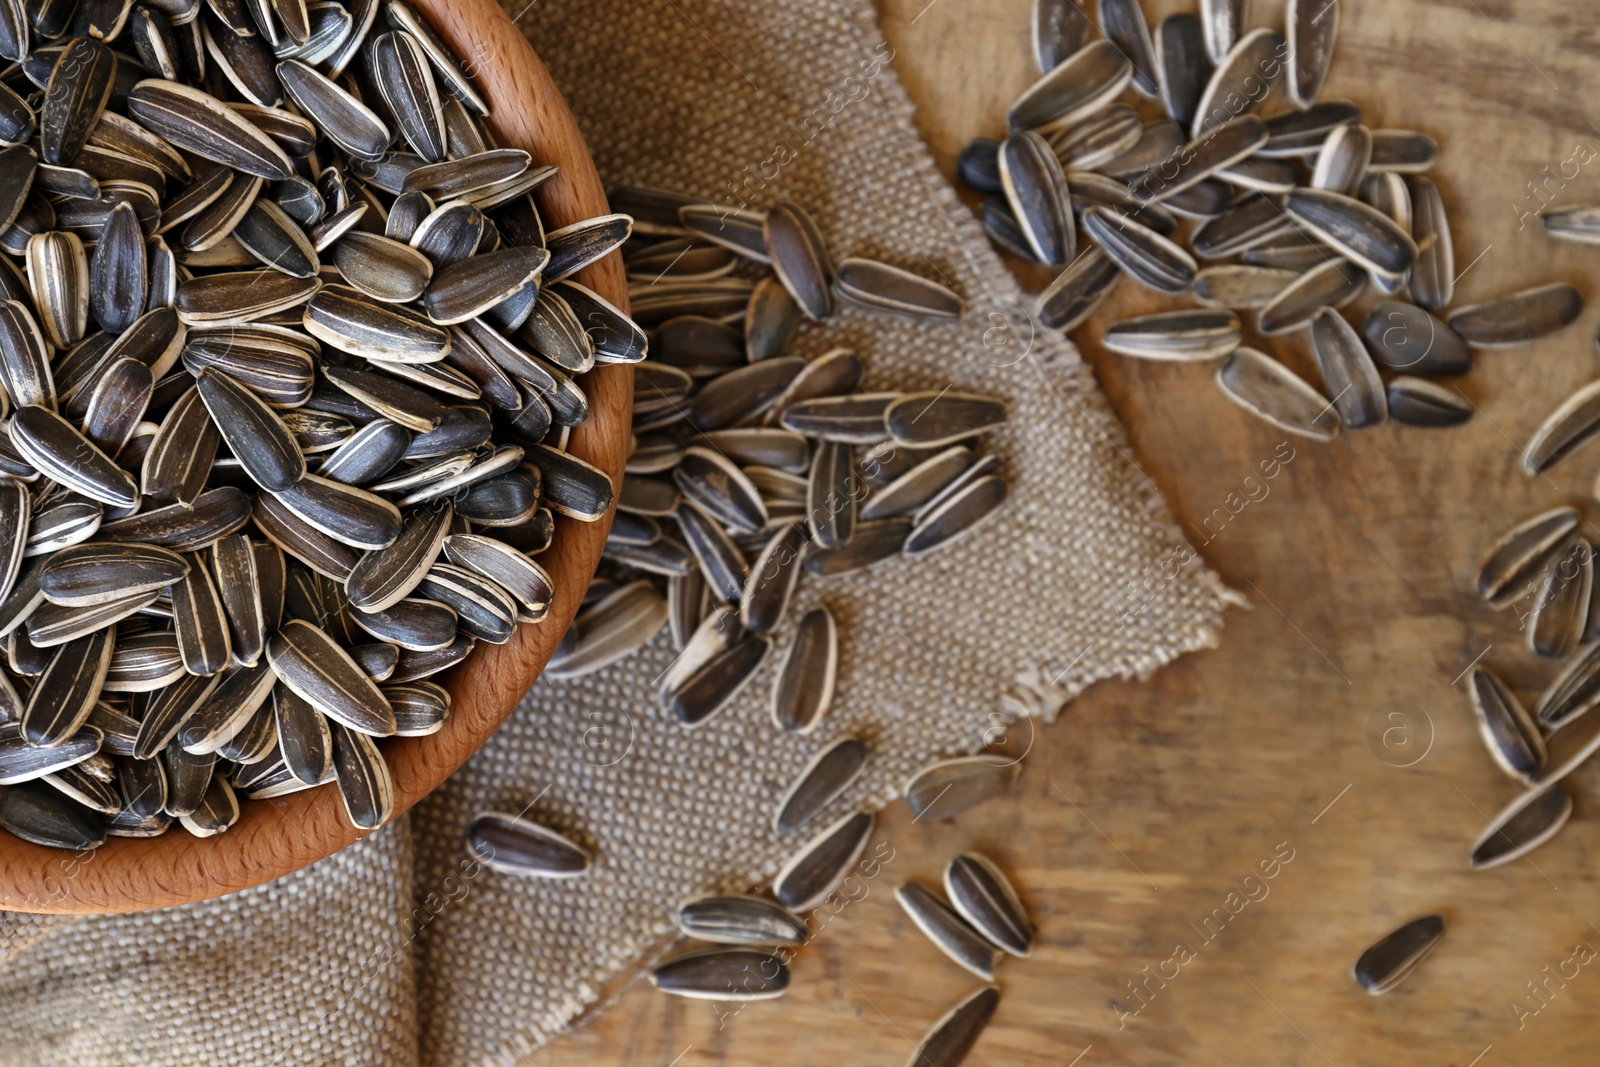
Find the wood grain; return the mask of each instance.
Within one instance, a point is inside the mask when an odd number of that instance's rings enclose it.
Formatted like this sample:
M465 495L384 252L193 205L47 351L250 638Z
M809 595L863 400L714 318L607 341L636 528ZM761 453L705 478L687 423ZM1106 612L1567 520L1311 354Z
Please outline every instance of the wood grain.
M1460 388L1482 410L1466 428L1435 434L1386 425L1320 447L1303 441L1273 480L1258 473L1285 440L1220 397L1207 367L1156 366L1106 354L1098 339L1115 319L1169 305L1125 283L1077 337L1134 439L1136 454L1207 561L1254 606L1233 614L1218 650L1186 658L1143 683L1098 684L1037 737L1014 796L945 824L914 823L899 803L879 823L896 854L865 900L844 909L797 958L786 999L733 1008L666 998L641 982L618 992L612 1009L529 1058L540 1066L905 1064L921 1031L977 983L930 947L891 899L901 880L935 885L945 860L969 846L989 851L1014 875L1040 927L1034 955L1000 966L1001 1008L969 1062L1024 1067L1203 1064L1345 1067L1419 1064L1494 1067L1592 1063L1600 969L1569 963L1579 942L1600 952L1600 766L1576 774L1574 820L1528 860L1478 874L1466 869L1466 851L1490 815L1518 793L1483 753L1456 677L1481 652L1526 696L1536 695L1554 671L1524 651L1514 618L1484 610L1469 588L1485 544L1532 510L1570 501L1598 512L1590 493L1600 451L1578 453L1537 482L1521 474L1517 450L1556 402L1597 375L1594 306L1571 328L1534 346L1483 354ZM1519 213L1538 206L1527 187L1600 138L1590 119L1600 80L1593 20L1554 0L1509 3L1345 2L1329 96L1357 100L1373 125L1425 129L1442 143L1438 180L1452 217L1461 305L1542 281L1567 280L1600 299L1600 254L1519 226ZM947 175L968 138L1002 134L1005 106L1030 81L1029 0L880 0L880 11L921 130ZM1437 910L1448 920L1444 941L1405 985L1378 999L1359 991L1349 972L1361 949L1404 921ZM1561 206L1600 202L1600 156L1549 192ZM1301 337L1264 343L1304 373L1313 373ZM1259 868L1282 845L1295 851L1268 881ZM1256 2L1256 22L1279 24L1282 4ZM683 46L722 62L687 26ZM744 54L732 29L715 40L728 55ZM1174 977L1172 959L1180 941L1195 951ZM894 203L890 189L863 188L875 204ZM1155 19L1182 7L1146 2Z
M230 893L291 873L364 837L349 824L336 788L329 786L271 801L243 803L240 822L223 836L202 841L179 829L152 840L114 838L88 856L75 856L0 834L0 909L54 913L123 912L166 907ZM607 212L605 195L578 127L542 63L502 9L489 0L415 0L449 44L462 57L492 112L488 125L502 146L527 148L537 163L557 163L561 171L537 191L541 211L552 229ZM382 746L396 782L397 814L410 808L471 756L513 709L565 633L597 564L610 518L591 524L558 519L553 544L540 559L556 583L551 612L539 624L522 626L507 645L481 647L446 679L453 696L452 715L438 734L423 738L397 738ZM592 417L571 435L570 450L620 480L628 446L632 377L627 366L609 366L583 377ZM626 309L626 286L618 254L580 272L577 279Z

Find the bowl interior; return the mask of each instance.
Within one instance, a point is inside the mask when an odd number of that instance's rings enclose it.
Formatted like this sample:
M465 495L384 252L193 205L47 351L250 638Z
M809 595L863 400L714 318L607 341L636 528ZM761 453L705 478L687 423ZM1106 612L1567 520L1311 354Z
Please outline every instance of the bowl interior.
M242 802L240 821L222 836L201 840L178 827L154 839L111 838L93 853L78 854L40 847L0 831L0 908L41 913L124 912L166 907L231 893L288 874L328 856L365 835L348 823L336 786L328 785L274 800ZM441 783L487 740L534 681L569 625L598 562L610 518L587 524L558 517L552 546L539 557L556 585L551 610L540 623L523 625L505 646L481 646L443 680L453 695L451 715L440 732L428 737L387 739L381 746L395 780L397 817ZM494 0L411 0L460 57L492 112L486 123L501 146L526 148L537 163L557 164L560 172L535 193L549 229L608 212L604 191L572 114L526 38ZM632 376L627 366L601 366L582 379L590 404L590 419L571 434L569 449L620 482L629 434ZM625 309L626 287L619 255L613 254L578 274L578 280Z

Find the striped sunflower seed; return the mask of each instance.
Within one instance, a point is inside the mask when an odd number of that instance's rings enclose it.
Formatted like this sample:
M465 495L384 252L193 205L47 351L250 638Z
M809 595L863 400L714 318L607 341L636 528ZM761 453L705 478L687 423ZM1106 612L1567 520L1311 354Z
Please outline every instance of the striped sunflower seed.
M781 729L792 733L805 734L813 731L826 715L831 705L837 674L837 627L831 614L825 607L811 609L800 621L783 661L774 677L771 709L774 722Z
M1471 672L1468 688L1481 737L1494 760L1507 774L1529 785L1542 768L1546 754L1544 739L1533 719L1503 681L1486 667L1478 666Z
M677 926L685 935L699 940L721 944L754 946L773 945L803 945L809 938L809 929L803 921L771 901L756 896L738 895L704 897L684 903L676 913Z
M896 900L913 922L937 948L960 966L985 980L992 980L995 968L1005 954L986 940L947 904L921 885L908 882L895 890Z
M1042 263L1064 265L1074 260L1076 236L1069 187L1065 173L1050 144L1036 132L1025 130L1008 136L999 149L999 172L1007 202L1035 258Z
M1158 360L1204 360L1224 357L1239 346L1241 331L1238 317L1231 311L1186 310L1158 313L1122 321L1111 326L1103 336L1102 342L1108 349L1125 355Z
M663 992L691 998L725 1001L744 1001L770 999L782 996L788 988L789 975L786 963L776 955L760 949L739 947L703 950L670 960L656 967L650 975L652 984Z
M1474 843L1469 854L1469 864L1473 870L1484 870L1523 856L1555 835L1569 818L1572 810L1572 799L1557 783L1534 789L1519 797L1498 814Z
M1376 425L1384 421L1388 413L1388 396L1377 369L1358 335L1343 316L1333 309L1324 307L1313 316L1310 332L1313 354L1327 392L1333 397L1332 403L1345 427L1355 429Z
M907 803L916 819L930 816L934 819L951 818L1006 791L1021 773L1019 764L983 755L935 761L914 774L904 787Z
M950 861L944 873L944 886L955 911L990 942L1014 956L1026 956L1031 952L1035 929L1010 881L988 857L976 852L969 852Z
M579 876L589 869L593 861L589 852L555 830L523 817L494 813L482 813L474 819L468 831L469 845L476 857L495 870L510 874L551 878L569 878Z
M1225 395L1239 406L1285 431L1317 440L1330 440L1337 435L1340 423L1337 417L1329 417L1333 412L1333 405L1312 387L1279 362L1253 349L1241 347L1231 354L1217 373L1217 381Z
M1133 64L1125 53L1109 40L1096 40L1062 58L1012 104L1007 116L1011 130L1026 130L1068 125L1096 112L1122 92L1134 76Z
M964 1062L980 1038L998 1006L1000 993L997 987L986 984L953 1006L921 1039L908 1062L908 1067L957 1067Z
M1443 916L1430 915L1407 922L1364 951L1353 966L1353 977L1368 994L1378 995L1388 992L1409 976L1440 940L1444 932Z
M868 750L859 739L847 736L822 749L796 778L780 801L774 820L775 827L780 833L798 829L819 815L850 786L859 775L867 760Z
M1494 300L1459 308L1452 313L1448 321L1451 330L1475 347L1503 347L1523 343L1559 330L1574 321L1582 311L1583 301L1576 288L1564 283L1552 283L1525 290Z
M876 821L870 812L859 811L845 816L820 832L795 852L773 879L773 893L778 902L792 912L805 912L818 905L843 883L864 851Z
M1136 281L1158 292L1173 294L1187 291L1198 269L1193 258L1175 243L1143 225L1128 218L1118 219L1101 207L1087 211L1083 218L1084 228L1121 270Z
M864 258L852 257L840 261L832 282L836 292L850 301L866 306L908 315L941 318L960 318L964 305L959 296L946 285L926 279L891 265Z
M1462 424L1472 418L1473 406L1461 393L1424 379L1401 376L1390 381L1387 392L1389 418L1406 425L1429 428L1449 427Z

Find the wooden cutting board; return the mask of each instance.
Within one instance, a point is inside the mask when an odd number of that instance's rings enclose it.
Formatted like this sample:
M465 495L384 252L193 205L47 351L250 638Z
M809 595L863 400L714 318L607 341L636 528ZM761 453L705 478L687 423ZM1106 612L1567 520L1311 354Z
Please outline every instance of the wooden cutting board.
M1143 364L1106 353L1097 342L1109 322L1169 305L1125 282L1077 337L1130 430L1136 453L1204 557L1253 607L1233 613L1219 650L1186 658L1146 682L1100 684L1037 735L1015 796L947 824L914 824L899 804L880 823L896 853L866 899L843 910L795 961L791 994L720 1020L714 1005L665 998L640 982L591 1025L539 1053L537 1064L903 1064L926 1026L977 983L923 940L891 898L900 881L936 882L945 860L962 849L983 848L1013 873L1040 927L1033 956L1002 964L1003 1004L970 1062L1057 1067L1115 1064L1440 1065L1498 1067L1596 1062L1592 1017L1600 997L1600 766L1570 778L1577 813L1559 836L1525 860L1479 874L1466 869L1468 845L1517 790L1483 752L1458 675L1481 654L1531 700L1555 671L1526 651L1514 615L1489 612L1470 591L1477 559L1499 532L1534 511L1568 501L1590 507L1600 447L1572 456L1540 480L1522 474L1518 451L1552 407L1600 372L1594 342L1599 306L1561 334L1524 348L1480 354L1473 375L1455 383L1481 411L1454 432L1384 426L1323 444L1287 438L1227 403L1211 380L1213 367ZM1460 305L1544 281L1565 280L1600 302L1600 249L1550 240L1530 213L1600 200L1600 57L1593 19L1555 0L1432 2L1345 3L1329 95L1357 100L1371 125L1427 130L1443 147L1435 175L1452 216ZM1002 133L1005 106L1032 79L1029 0L882 0L881 13L920 126L947 174L969 138ZM1356 955L1395 925L1429 911L1445 915L1448 932L1435 952L1397 992L1370 998L1349 977ZM1302 373L1313 374L1303 336L1265 345ZM1281 3L1257 0L1256 23L1281 24ZM1147 4L1152 23L1180 6Z

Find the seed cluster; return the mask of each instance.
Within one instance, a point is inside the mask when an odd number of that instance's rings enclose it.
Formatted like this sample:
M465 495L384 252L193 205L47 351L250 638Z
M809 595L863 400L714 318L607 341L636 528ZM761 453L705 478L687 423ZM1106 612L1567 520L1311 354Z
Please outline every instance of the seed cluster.
M531 193L556 172L519 149L497 147L482 120L488 111L458 59L404 0L24 4L0 1L0 55L17 63L0 83L0 328L0 621L9 669L0 672L0 825L33 842L82 850L113 836L158 836L177 821L198 837L223 833L239 818L238 797L270 798L335 780L353 825L371 830L392 814L395 792L377 738L434 733L450 713L450 692L428 678L549 611L553 581L533 557L549 545L556 514L590 522L610 510L614 489L606 475L564 450L589 408L577 376L599 363L642 359L644 332L572 275L626 240L631 220L611 214L547 233Z

